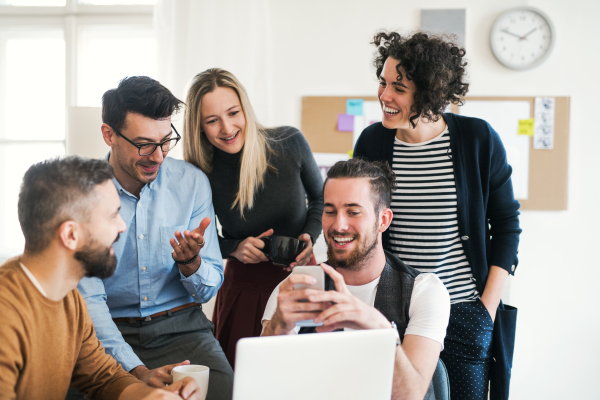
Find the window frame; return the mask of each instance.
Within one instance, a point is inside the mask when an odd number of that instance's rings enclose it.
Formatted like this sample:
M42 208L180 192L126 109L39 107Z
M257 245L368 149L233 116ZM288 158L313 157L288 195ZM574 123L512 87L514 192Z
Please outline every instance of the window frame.
M6 38L2 37L5 31L22 31L41 30L47 28L62 30L64 34L65 46L65 111L71 107L78 106L79 56L79 38L81 30L87 26L136 26L154 29L154 5L100 5L78 4L77 0L66 0L65 6L15 6L4 4L6 0L0 0L0 54L4 54L6 42ZM67 151L66 117L65 113L65 134L63 139L43 140L15 140L8 138L0 138L0 146L14 144L62 144ZM0 90L0 118L5 108L6 96L4 92ZM0 264L14 255L0 252ZM5 77L6 73L5 63L0 61L0 77Z
M98 15L115 14L119 15L130 14L143 15L141 14L153 15L155 5L101 5L79 4L77 0L66 0L65 6L16 6L5 4L3 0L0 0L0 15L17 16L25 16L29 15L40 16L56 16L79 15Z

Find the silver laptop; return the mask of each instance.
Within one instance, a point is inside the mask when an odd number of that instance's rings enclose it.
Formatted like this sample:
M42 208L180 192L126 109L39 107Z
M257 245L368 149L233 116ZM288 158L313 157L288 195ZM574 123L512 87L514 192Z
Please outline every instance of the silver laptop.
M392 384L397 334L391 329L381 329L344 332L322 333L241 339L237 344L236 352L233 400L296 400L320 400L351 399L387 400L391 398Z

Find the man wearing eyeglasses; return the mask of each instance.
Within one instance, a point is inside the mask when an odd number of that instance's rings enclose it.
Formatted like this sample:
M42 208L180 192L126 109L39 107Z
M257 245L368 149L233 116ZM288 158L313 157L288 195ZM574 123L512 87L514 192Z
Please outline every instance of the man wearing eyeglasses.
M211 369L207 399L231 399L233 372L213 334L213 327L202 311L201 306L215 295L223 280L223 268L214 221L211 189L204 173L187 162L166 156L181 138L171 123L171 115L179 110L182 102L157 81L147 77L130 77L122 80L116 89L109 90L103 95L102 124L101 129L104 140L111 149L106 159L115 169L115 181L122 204L120 213L129 228L113 246L118 262L115 274L108 279L84 278L77 287L85 299L98 336L106 350L130 373L152 386L161 387L172 382L170 372L174 366L188 363L206 365Z

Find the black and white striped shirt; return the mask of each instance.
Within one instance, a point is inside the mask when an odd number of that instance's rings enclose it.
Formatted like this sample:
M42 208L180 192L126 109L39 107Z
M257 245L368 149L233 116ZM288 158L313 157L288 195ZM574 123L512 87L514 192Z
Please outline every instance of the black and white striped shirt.
M470 267L465 255L459 234L457 216L457 199L448 128L438 136L426 142L413 144L395 139L392 168L396 174L398 186L392 197L393 220L390 229L390 243L392 252L404 262L422 272L435 273L444 284L450 295L451 303L474 300L479 297Z

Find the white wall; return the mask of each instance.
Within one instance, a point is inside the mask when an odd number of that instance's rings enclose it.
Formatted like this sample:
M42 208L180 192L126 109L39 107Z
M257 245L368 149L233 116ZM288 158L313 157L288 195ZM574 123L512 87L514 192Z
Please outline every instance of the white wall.
M598 38L600 34L600 1L566 0L527 1L451 0L392 1L376 0L272 0L270 4L273 21L274 105L272 125L288 124L300 127L302 96L323 95L375 95L377 83L371 64L372 47L369 43L376 29L417 29L420 25L420 9L425 8L463 8L467 9L466 44L472 95L492 96L497 95L540 95L571 96L571 115L569 181L569 210L564 212L523 211L521 222L523 230L519 254L520 263L510 287L510 300L519 310L511 399L591 399L600 397L595 380L600 374L600 314L595 304L599 297L600 270L595 251L598 245L600 218L597 205L600 198L599 179L600 169L595 157L600 145L600 127L592 122L598 111L597 94L600 88L597 69L600 62ZM489 31L496 16L508 8L527 5L542 9L554 22L557 40L553 53L543 65L530 71L516 72L506 69L495 60L489 48Z

